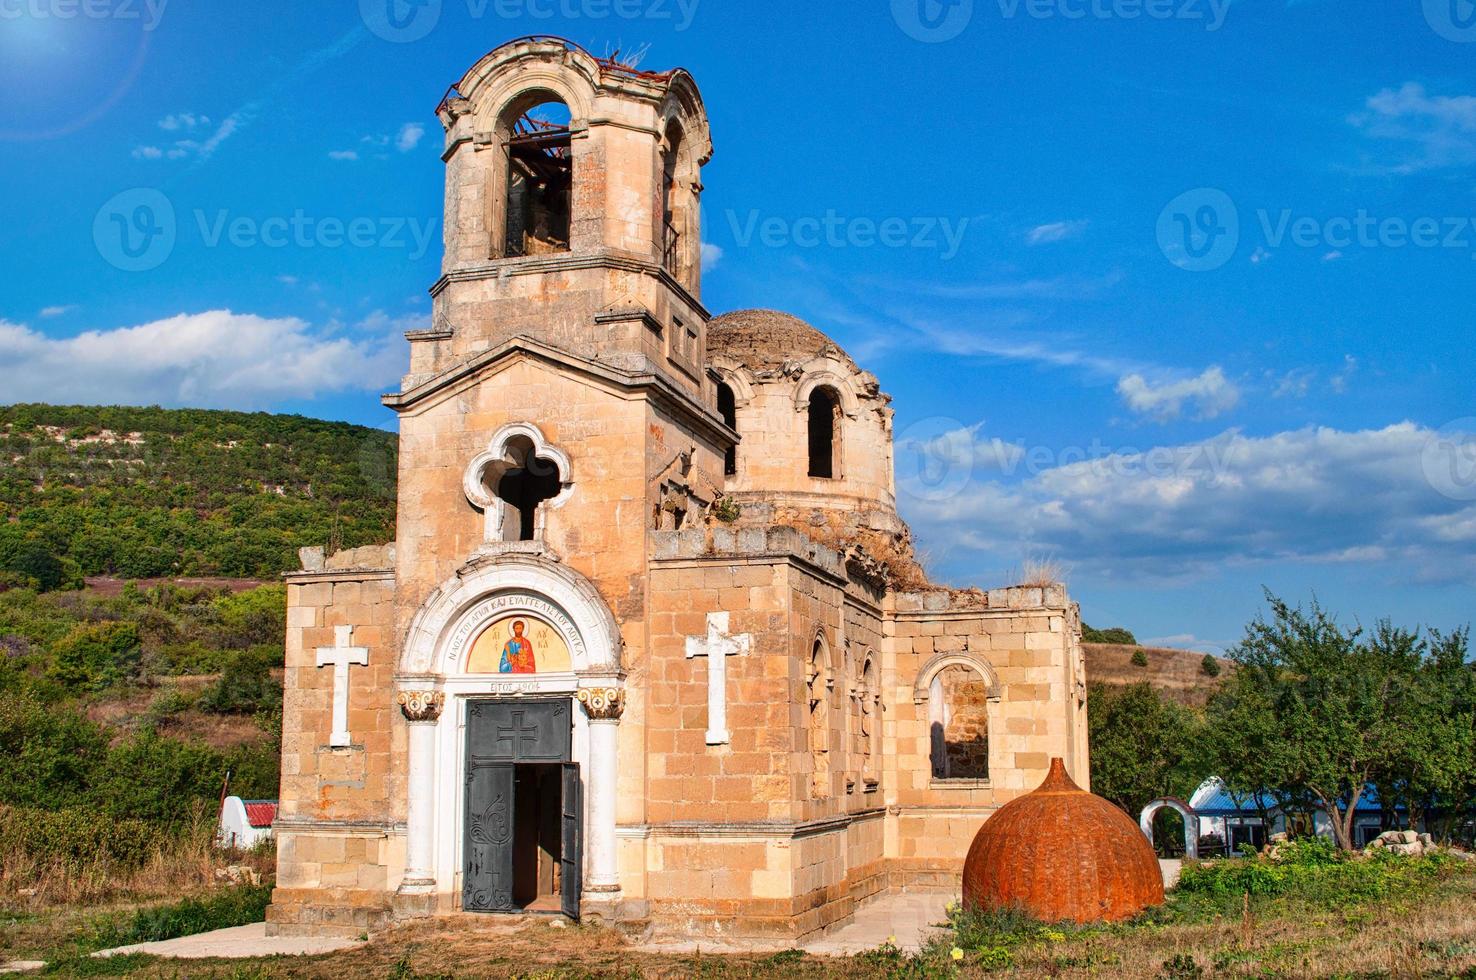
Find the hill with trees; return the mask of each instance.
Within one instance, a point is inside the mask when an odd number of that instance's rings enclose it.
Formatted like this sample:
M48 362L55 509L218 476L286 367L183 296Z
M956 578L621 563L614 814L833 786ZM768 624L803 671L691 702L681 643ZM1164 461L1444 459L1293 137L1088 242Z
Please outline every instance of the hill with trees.
M141 579L188 576L270 579L296 566L296 549L310 545L349 548L393 539L397 446L393 432L297 416L151 408L16 405L0 408L0 583L33 585L43 590L78 587L86 575Z

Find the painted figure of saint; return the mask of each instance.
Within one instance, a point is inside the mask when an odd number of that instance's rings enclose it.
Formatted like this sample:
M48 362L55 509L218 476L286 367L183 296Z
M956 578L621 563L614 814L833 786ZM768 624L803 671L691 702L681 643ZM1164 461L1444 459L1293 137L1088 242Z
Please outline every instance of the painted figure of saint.
M501 673L532 674L537 672L534 647L531 639L525 635L525 622L517 619L512 625L513 636L504 645L499 669Z

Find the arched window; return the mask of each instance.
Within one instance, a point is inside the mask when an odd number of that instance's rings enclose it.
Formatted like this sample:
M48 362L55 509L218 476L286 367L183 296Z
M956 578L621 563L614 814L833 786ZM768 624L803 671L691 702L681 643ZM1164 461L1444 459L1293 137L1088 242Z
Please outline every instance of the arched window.
M719 413L729 428L737 430L736 397L734 391L728 384L721 382L717 384L717 407ZM736 444L727 450L725 458L725 474L729 476L737 475L737 449Z
M700 230L698 208L699 169L681 124L673 118L667 125L661 149L662 182L661 187L661 225L658 231L658 241L663 265L680 284L694 291L698 284L696 275L700 261Z
M988 720L989 683L979 672L961 664L953 664L939 671L932 680L928 696L931 745L931 764L933 779L987 779L989 775L988 758L989 735Z
M869 656L863 663L860 684L860 706L859 729L863 779L870 783L875 781L877 747L879 740L878 729L880 722L880 693L873 661Z
M531 439L520 435L508 440L504 459L488 467L485 473L486 486L499 501L503 510L501 524L503 541L535 541L539 531L539 508L546 501L558 496L562 488L560 471L556 461L537 456Z
M836 458L838 443L836 432L840 412L838 395L831 389L823 386L814 389L809 396L808 416L809 472L810 477L829 479L834 478L837 469Z
M569 108L560 101L548 101L514 114L508 124L505 241L504 255L508 257L546 254L570 250L574 169Z
M828 663L828 650L822 635L814 643L808 666L807 685L809 747L812 760L812 796L818 800L830 796L829 736L830 732L829 697L832 683Z

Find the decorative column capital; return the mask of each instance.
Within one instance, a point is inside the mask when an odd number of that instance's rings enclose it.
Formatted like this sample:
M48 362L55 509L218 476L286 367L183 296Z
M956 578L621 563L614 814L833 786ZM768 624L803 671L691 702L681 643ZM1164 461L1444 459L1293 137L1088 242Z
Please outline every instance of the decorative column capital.
M405 691L398 694L397 701L406 720L413 723L432 723L438 720L445 702L445 694L439 691Z
M611 687L580 688L575 698L584 706L587 716L593 721L618 721L622 715L625 705L625 693L623 689Z

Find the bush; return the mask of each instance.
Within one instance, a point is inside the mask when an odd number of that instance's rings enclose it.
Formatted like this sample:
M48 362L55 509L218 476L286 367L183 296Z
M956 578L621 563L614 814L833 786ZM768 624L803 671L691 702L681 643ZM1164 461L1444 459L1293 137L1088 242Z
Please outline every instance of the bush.
M1148 659L1146 653L1141 649L1136 649L1132 655L1131 660L1131 664L1137 667L1144 668L1148 666Z
M29 808L0 807L0 854L19 853L41 864L61 863L75 869L103 863L127 870L141 866L170 841L170 837L158 825L135 819L102 819L91 807L49 811Z
M1439 855L1417 858L1382 855L1371 858L1355 858L1338 851L1333 843L1319 839L1283 846L1279 857L1222 860L1184 866L1176 893L1205 896L1216 900L1233 900L1247 893L1257 898L1286 897L1304 900L1325 907L1335 907L1363 901L1382 900L1400 891L1422 886L1450 874L1453 860Z
M1204 675L1211 677L1217 677L1221 672L1221 666L1218 659L1212 655L1206 654L1201 662L1201 670Z
M270 647L264 650L260 648L233 653L226 662L222 675L202 700L201 705L205 710L225 714L254 714L262 711L271 712L281 704L282 692L281 685L272 675L272 664L278 657L278 652Z
M61 684L75 690L102 690L137 676L142 650L138 627L135 623L111 622L92 625L79 625L53 647L50 675Z

